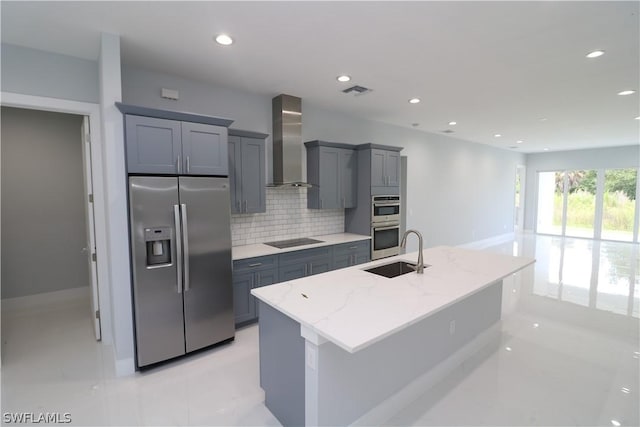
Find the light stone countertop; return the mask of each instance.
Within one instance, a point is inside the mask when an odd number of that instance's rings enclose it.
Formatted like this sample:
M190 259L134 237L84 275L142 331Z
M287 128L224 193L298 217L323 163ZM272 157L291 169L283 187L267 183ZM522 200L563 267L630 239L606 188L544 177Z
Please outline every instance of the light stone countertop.
M353 242L363 240L370 240L370 236L348 233L339 233L335 234L316 236L307 236L310 238L322 241L322 243L312 244L280 249L261 243L248 245L236 246L232 247L232 259L236 260L261 256L278 254L306 249ZM273 239L276 240L286 240L284 239Z
M425 266L429 264L422 275L413 272L391 279L363 271L367 268L400 260L416 263L417 252L401 255L291 281L254 289L250 292L256 297L315 333L349 352L354 353L427 317L534 263L535 259L443 246L423 250Z

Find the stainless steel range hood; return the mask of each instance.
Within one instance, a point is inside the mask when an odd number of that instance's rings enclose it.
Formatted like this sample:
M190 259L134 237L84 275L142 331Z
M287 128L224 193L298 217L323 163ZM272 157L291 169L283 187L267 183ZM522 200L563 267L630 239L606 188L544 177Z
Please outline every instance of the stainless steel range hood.
M311 187L302 179L302 157L303 151L301 98L282 94L272 99L273 135L273 186L278 187L282 186Z

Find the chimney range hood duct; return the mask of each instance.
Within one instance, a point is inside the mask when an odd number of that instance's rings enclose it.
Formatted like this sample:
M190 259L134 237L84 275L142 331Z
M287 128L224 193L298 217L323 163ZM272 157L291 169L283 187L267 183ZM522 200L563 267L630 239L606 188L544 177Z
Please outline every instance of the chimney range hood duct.
M273 186L278 187L282 186L305 187L312 186L302 181L302 153L303 149L302 136L302 121L301 98L282 94L272 99L273 135Z

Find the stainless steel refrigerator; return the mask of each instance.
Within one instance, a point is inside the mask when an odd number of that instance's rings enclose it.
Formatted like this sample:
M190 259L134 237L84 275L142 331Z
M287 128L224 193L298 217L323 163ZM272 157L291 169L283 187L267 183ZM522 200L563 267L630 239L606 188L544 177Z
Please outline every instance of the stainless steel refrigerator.
M176 177L150 176L129 176L130 225L132 253L136 348L137 366L142 367L176 357L201 348L233 338L235 333L233 309L229 182L227 178L182 176Z

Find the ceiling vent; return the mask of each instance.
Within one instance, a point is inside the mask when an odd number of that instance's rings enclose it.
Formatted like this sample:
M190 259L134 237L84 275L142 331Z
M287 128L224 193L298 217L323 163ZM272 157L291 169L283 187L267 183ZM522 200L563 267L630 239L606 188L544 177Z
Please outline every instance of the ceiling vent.
M351 93L355 95L355 96L359 96L370 92L373 90L362 86L356 85L349 88L343 90L342 92L347 94Z

